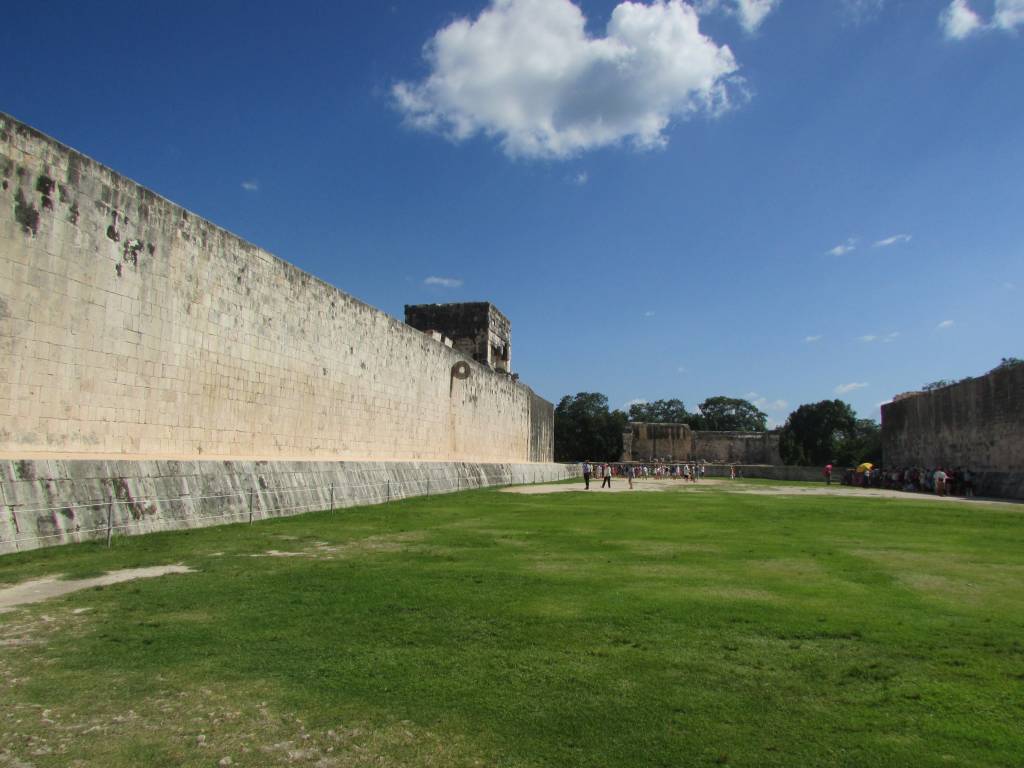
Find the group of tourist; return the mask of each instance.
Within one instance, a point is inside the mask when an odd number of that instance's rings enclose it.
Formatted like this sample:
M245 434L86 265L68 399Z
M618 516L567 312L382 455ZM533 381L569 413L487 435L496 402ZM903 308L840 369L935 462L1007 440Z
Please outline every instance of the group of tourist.
M915 467L893 468L874 467L861 473L851 468L845 471L842 480L842 484L862 487L928 493L943 496L947 495L973 497L976 489L974 475L969 469L961 467L953 468L931 468ZM826 468L826 480L830 474L829 468Z
M600 477L602 481L601 487L611 487L611 477L623 477L628 480L630 489L633 487L633 480L641 478L681 479L685 482L697 482L705 476L705 462L697 462L661 464L662 463L606 463L594 464L584 461L581 466L585 487L589 489L592 476Z

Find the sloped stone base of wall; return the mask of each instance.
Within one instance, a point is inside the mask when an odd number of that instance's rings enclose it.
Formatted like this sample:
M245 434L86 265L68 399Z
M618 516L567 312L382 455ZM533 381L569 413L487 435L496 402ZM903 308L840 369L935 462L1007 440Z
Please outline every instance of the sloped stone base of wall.
M110 535L132 535L265 519L395 500L493 486L556 481L580 474L578 466L548 463L525 464L517 463L258 461L147 461L28 460L0 462L0 554L104 538Z

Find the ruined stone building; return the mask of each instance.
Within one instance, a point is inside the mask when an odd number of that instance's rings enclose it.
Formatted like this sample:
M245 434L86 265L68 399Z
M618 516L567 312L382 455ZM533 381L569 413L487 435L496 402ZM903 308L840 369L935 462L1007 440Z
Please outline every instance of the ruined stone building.
M693 430L685 424L644 423L630 422L624 431L622 461L705 461L710 463L756 465L782 465L779 449L779 433L775 431L768 432L708 431Z

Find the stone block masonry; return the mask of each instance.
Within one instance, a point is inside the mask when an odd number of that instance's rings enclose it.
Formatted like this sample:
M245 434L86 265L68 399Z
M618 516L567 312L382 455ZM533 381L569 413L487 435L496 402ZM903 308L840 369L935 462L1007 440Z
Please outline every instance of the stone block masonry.
M153 457L485 462L490 463L548 462L552 459L553 407L525 386L282 261L10 117L0 113L0 453L15 459L30 454ZM452 368L468 361L469 378L453 378Z
M132 535L245 522L359 505L383 503L413 496L433 495L498 485L549 482L579 475L578 466L546 463L490 464L459 462L201 461L156 461L23 460L0 462L0 554L75 542L104 539L109 535Z
M686 424L672 424L630 422L623 433L623 450L622 461L649 461L653 460L682 461L700 460L715 463L731 463L751 465L782 465L779 449L780 436L778 432L694 431Z
M883 463L888 467L967 468L975 473L979 495L1024 499L1024 364L996 369L985 375L932 391L909 394L882 406Z

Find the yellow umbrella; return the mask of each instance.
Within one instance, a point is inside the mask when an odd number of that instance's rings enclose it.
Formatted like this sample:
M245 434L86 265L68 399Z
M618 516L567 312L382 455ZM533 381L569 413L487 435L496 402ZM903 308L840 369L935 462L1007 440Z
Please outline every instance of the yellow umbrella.
M869 471L873 468L873 464L868 462L860 464L857 468L857 472L864 472Z

